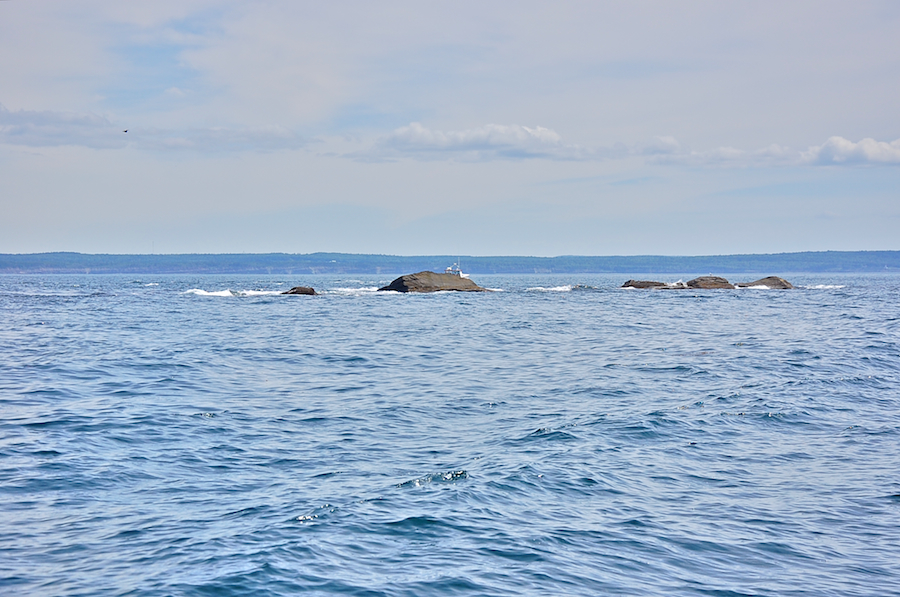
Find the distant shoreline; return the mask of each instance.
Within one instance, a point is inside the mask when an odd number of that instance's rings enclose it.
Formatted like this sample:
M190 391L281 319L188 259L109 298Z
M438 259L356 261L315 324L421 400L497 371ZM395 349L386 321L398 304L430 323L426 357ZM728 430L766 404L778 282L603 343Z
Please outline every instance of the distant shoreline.
M296 275L323 274L401 274L424 270L441 271L460 257L463 270L472 274L562 274L595 273L635 274L646 273L762 273L769 275L792 273L900 273L900 251L825 251L767 254L748 254L697 256L560 256L556 257L435 255L427 256L403 256L368 254L326 253L295 254L279 253L255 254L90 254L67 252L20 254L0 254L0 274L273 274Z

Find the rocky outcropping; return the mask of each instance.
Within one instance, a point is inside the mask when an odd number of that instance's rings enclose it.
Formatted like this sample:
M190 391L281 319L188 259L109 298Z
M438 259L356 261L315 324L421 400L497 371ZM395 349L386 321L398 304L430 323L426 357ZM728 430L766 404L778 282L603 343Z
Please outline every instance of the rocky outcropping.
M621 288L637 288L641 289L650 288L665 288L669 286L668 284L662 282L641 280L636 280L630 279L623 284Z
M298 287L294 287L287 291L281 293L281 294L302 295L317 295L316 291L312 287L299 286Z
M790 289L794 288L792 284L780 277L770 276L753 282L732 284L724 278L716 276L702 276L691 280L686 283L681 281L673 283L668 283L653 281L629 280L623 284L621 288L680 289L728 289L763 286L772 289Z
M425 271L402 276L394 280L390 284L379 289L379 291L416 292L459 291L476 292L489 291L479 286L469 279L452 274L437 273L429 271Z
M782 278L774 276L770 276L748 283L737 283L736 287L752 287L763 286L772 289L792 289L795 287L789 282Z
M688 288L697 289L731 289L736 288L727 279L716 276L702 276L691 280L686 283Z

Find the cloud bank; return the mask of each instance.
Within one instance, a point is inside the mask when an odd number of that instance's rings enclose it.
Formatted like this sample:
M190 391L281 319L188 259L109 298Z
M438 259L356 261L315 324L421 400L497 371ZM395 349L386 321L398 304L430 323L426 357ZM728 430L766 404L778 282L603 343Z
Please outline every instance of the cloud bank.
M104 118L93 114L82 114L71 112L33 111L23 110L11 112L0 103L0 143L33 147L74 145L100 149L121 148L127 144L122 131Z
M803 165L822 166L861 166L900 165L900 139L891 142L877 141L869 137L855 142L839 136L831 136L823 145L811 146L804 151L798 151L775 144L753 151L742 150L731 147L722 147L705 151L693 151L676 148L669 152L662 152L651 156L656 162L712 166L719 165L750 166L799 166Z
M563 144L560 135L551 129L539 126L529 127L516 124L507 125L489 124L481 127L456 131L443 131L430 129L417 122L406 125L379 139L371 150L360 154L365 157L390 157L413 156L422 159L442 159L448 156L464 157L475 160L536 158L553 159L584 159L586 150L577 146Z
M572 161L612 160L639 157L650 163L718 167L803 166L855 166L900 165L900 139L889 142L867 138L854 142L840 136L832 136L823 143L800 151L776 144L750 151L725 146L707 150L692 150L671 136L659 136L647 142L629 145L620 142L610 146L584 146L565 143L561 135L548 127L511 124L489 124L479 127L453 131L431 129L418 122L413 122L377 139L369 148L344 155L362 161L376 161L401 159L481 161L534 159ZM301 149L308 145L308 139L287 127L279 126L190 128L186 129L126 128L96 114L50 111L8 110L0 103L0 144L34 147L80 146L95 149L119 149L130 147L148 151L255 152Z
M900 164L900 139L890 142L880 142L870 138L866 138L856 143L839 136L832 136L823 145L811 147L802 154L802 159L808 163L825 165L846 164Z
M693 150L684 146L672 136L660 136L644 143L629 145L618 143L614 145L588 147L564 143L562 136L550 127L490 124L480 127L455 131L444 131L427 128L416 121L378 139L370 149L348 155L357 159L392 159L407 158L423 160L456 159L483 161L503 159L537 159L591 161L641 157L652 163L743 167L758 166L841 165L883 165L900 164L900 140L885 142L867 138L856 143L839 136L832 136L823 144L800 151L776 144L750 151L725 146L707 150Z
M32 147L80 146L95 149L118 149L129 147L154 151L170 151L183 150L209 152L224 152L251 151L262 152L303 147L306 143L305 139L287 127L275 126L229 128L222 127L169 130L153 128L130 128L115 124L102 116L70 112L38 111L10 111L0 104L0 143L5 144Z

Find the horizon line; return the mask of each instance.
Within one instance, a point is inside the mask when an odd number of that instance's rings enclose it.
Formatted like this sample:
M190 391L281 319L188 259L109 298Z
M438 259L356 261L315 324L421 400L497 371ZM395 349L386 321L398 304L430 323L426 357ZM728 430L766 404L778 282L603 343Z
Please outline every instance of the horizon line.
M296 256L335 255L412 258L431 257L463 257L461 253L431 253L409 254L375 253L363 253L331 251L298 252L294 253L282 251L258 252L195 252L151 253L117 253L107 252L89 253L77 251L42 251L25 253L0 253L0 256L8 257L17 256L65 255L142 257L157 256L231 256L235 255L250 256L283 255ZM821 250L786 251L774 252L688 254L660 254L656 253L638 254L562 254L551 256L516 254L500 254L464 255L469 258L499 258L504 257L542 259L553 259L569 257L584 258L619 258L642 257L684 258L705 257L768 256L839 253L898 253L900 249L875 249L841 250L828 249Z

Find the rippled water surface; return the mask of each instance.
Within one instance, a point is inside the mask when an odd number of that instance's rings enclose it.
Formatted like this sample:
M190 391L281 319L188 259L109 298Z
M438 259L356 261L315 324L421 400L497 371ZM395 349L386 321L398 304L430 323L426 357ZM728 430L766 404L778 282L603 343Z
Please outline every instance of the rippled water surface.
M472 276L500 293L407 295L372 291L392 277L86 276L0 276L0 593L11 595L644 595L900 595L900 276L788 276L798 290L645 291L616 289L627 276ZM315 297L272 294L300 283L325 293Z

